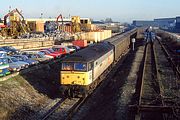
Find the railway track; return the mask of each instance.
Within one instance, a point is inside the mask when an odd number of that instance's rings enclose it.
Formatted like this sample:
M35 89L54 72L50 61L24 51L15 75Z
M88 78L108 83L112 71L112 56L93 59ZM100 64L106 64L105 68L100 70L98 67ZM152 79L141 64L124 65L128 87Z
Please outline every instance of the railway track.
M162 49L168 60L171 64L173 69L180 79L180 70L178 68L177 63L176 65L174 61L173 60L173 59L166 48L163 44L160 37L157 37L157 39Z
M42 116L41 117L39 120L53 120L55 119L62 120L60 119L65 120L70 120L75 113L81 106L85 101L88 98L86 97L84 98L75 98L71 99L67 98L63 98L56 102L57 103L50 108L52 109L50 109Z
M141 81L140 93L139 100L139 106L151 105L152 106L163 106L164 104L163 100L161 96L162 96L162 91L160 87L159 80L160 79L159 76L157 66L157 62L155 53L153 43L147 43L145 47L145 51L144 55L142 71L143 71ZM146 120L151 117L155 117L150 115L153 113L151 113L141 112L139 116L140 116L140 119L145 120ZM156 114L156 118L161 119L162 119L162 116L158 114Z
M41 120L46 120L52 113L53 115L53 112L57 110L61 105L62 104L67 100L67 98L63 98L57 102L50 110L41 117Z
M136 105L130 105L131 108L135 108L135 111L138 113L134 116L136 120L146 120L153 119L164 120L168 118L167 115L172 115L170 120L173 119L179 119L179 112L180 108L176 102L172 100L173 98L168 96L167 95L167 91L171 91L172 93L172 87L167 89L167 86L164 84L172 84L173 87L177 87L175 88L178 89L177 81L174 81L170 79L164 78L160 78L164 75L160 72L162 68L163 70L161 63L157 60L160 60L160 57L156 55L156 51L155 51L159 46L161 49L161 54L163 53L167 58L172 67L172 69L176 72L172 73L169 73L170 75L175 73L175 76L179 74L176 68L176 66L174 66L173 62L168 54L166 49L165 49L160 41L156 41L156 45L152 44L154 43L150 43L146 44L144 51L144 55L142 63L140 69L140 73L139 78L137 82L137 88L136 92L138 95L138 101ZM174 103L176 103L176 107L175 108ZM176 98L180 100L180 99L178 97ZM177 112L175 114L174 110L175 111ZM169 100L167 100L168 98L169 97Z

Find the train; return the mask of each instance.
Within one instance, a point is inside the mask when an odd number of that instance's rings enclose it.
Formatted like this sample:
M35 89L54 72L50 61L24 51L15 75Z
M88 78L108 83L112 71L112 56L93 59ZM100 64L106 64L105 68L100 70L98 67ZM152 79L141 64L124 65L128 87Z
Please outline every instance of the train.
M84 97L88 95L89 91L91 91L96 88L96 87L100 82L100 77L107 69L111 68L113 64L118 61L121 56L129 49L130 43L132 36L134 39L137 35L137 29L133 29L123 34L115 36L111 38L107 39L102 42L91 45L81 50L66 57L62 59L61 63L60 78L60 91L63 96L70 97Z

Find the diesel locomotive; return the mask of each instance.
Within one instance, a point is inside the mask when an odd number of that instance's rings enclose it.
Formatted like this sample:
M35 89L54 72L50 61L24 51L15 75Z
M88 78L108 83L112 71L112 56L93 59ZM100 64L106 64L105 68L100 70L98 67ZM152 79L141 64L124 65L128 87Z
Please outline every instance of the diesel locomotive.
M99 83L98 79L102 74L102 73L110 67L114 62L118 60L123 53L128 49L130 44L130 40L132 36L135 37L137 33L137 29L134 29L130 31L121 35L116 36L108 39L103 42L97 43L89 46L83 49L64 58L61 62L60 81L61 87L60 85L60 90L64 97L65 96L70 97L85 96L89 93L88 92L95 88Z

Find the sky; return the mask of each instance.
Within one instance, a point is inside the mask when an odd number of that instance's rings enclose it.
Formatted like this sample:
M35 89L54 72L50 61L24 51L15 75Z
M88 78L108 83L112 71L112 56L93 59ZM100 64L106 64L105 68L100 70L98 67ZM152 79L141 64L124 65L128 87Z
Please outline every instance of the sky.
M0 0L0 18L4 18L2 17L9 12L9 6L11 6L11 10L15 8L17 8L21 11L22 11L24 17L27 18L38 18L42 15L40 14L43 13L42 17L47 18L51 17L52 18L57 17L61 13L64 17L68 17L69 15L74 16L86 17L91 18L94 20L101 20L107 18L111 18L115 21L124 22L131 22L134 20L153 20L154 18L158 18L173 17L180 16L180 0Z

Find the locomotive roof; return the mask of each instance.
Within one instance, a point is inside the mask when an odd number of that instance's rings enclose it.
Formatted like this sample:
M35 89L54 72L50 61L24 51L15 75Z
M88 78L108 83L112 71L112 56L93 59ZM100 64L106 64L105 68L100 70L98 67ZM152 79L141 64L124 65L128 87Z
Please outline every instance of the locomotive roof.
M110 44L106 42L103 42L95 44L88 46L88 47L76 52L77 53L74 53L63 59L62 62L90 62L97 59L103 55L108 52L112 49L113 49L113 46Z

